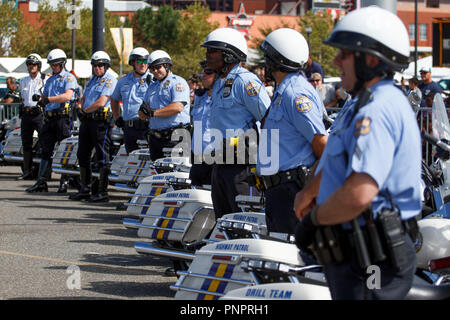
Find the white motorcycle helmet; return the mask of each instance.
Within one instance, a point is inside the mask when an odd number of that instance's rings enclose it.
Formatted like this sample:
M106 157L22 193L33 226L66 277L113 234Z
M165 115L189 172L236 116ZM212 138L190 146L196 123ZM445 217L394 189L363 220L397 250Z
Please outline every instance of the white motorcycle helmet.
M145 48L139 47L137 47L132 50L129 57L129 62L128 60L129 65L133 65L133 61L136 60L141 59L147 61L149 56L149 52Z
M371 80L381 72L400 71L408 67L409 64L408 59L410 54L409 35L402 21L395 15L389 11L375 6L371 6L352 11L347 15L335 26L329 38L324 41L324 43L337 48L351 50L355 52L355 66L356 74L361 86L361 83ZM371 54L379 58L383 62L374 68L366 67L365 58L366 53Z
M47 57L47 63L51 65L52 64L65 64L67 60L67 57L64 51L60 49L54 49L50 51Z
M245 62L247 58L248 54L248 50L247 43L244 37L240 32L235 29L224 27L215 30L208 34L204 42L201 46L208 48L218 49L224 52L224 62L227 63Z
M37 64L38 66L38 70L41 70L42 64L42 58L36 53L32 53L26 57L26 64Z
M162 50L155 50L157 51L153 51L149 56L148 60L149 68L156 65L167 64L169 64L171 67L173 64L171 58L168 53Z
M110 61L111 61L109 56L106 52L102 51L98 51L94 53L91 58L91 64L98 63L102 63L107 65L110 66Z
M281 28L271 32L266 38L260 46L260 49L264 52L266 60L266 64L274 64L275 67L284 72L296 72L304 68L308 60L309 52L308 44L305 38L296 30L288 28Z

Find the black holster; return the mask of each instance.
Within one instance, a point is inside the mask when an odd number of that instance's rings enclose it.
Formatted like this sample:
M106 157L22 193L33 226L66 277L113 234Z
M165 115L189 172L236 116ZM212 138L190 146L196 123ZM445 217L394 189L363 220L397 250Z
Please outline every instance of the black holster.
M324 226L318 227L315 233L312 250L319 264L337 264L342 263L350 259L349 242L345 232L340 225L335 225L333 226Z

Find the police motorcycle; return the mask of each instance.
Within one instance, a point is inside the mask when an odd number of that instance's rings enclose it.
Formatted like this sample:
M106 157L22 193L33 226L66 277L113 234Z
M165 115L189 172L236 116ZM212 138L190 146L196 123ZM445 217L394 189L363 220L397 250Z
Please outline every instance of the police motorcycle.
M112 188L119 191L130 192L136 192L138 186L142 179L149 176L165 172L180 171L185 172L189 172L191 166L189 157L175 156L181 152L171 148L165 148L164 153L166 157L152 161L151 160L148 147L132 151L127 157L120 168L115 173L115 175L112 180L115 183Z

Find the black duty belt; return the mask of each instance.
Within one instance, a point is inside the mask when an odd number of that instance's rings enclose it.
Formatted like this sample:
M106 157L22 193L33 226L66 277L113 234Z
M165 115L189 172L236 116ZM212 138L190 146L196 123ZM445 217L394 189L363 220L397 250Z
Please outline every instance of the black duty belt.
M46 120L47 119L56 119L68 117L68 114L66 110L64 109L55 109L57 110L47 111L44 112Z
M31 116L34 116L42 113L42 108L37 106L33 106L35 107L24 107L23 109L25 113Z
M138 130L144 130L148 128L148 124L149 124L148 120L134 119L130 120L124 120L125 124L125 127L132 127Z
M306 182L306 180L310 172L310 171L307 167L302 165L296 168L284 171L281 171L276 174L268 176L259 176L261 183L265 190L272 188L283 183L296 182L298 183L300 188L302 188Z
M106 121L111 118L112 114L113 113L109 112L106 113L102 111L96 111L94 112L85 114L84 119L90 119L98 121Z
M183 128L189 130L190 130L190 124L181 124L175 127L164 129L159 130L155 129L150 129L148 132L148 134L153 136L158 139L167 140L171 140L171 137L174 130Z

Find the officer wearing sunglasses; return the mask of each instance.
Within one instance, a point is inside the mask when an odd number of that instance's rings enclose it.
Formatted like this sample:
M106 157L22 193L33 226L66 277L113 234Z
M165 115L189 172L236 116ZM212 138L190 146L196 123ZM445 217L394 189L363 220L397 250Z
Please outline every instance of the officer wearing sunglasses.
M148 71L148 66L147 62L149 53L145 48L139 47L131 51L129 59L129 63L133 68L133 72L129 73L119 80L111 97L111 108L116 125L124 130L124 141L126 152L129 153L139 148L137 140L145 140L145 135L148 128L148 121L141 120L138 115L138 111L152 79L151 75ZM122 111L119 103L122 102Z

